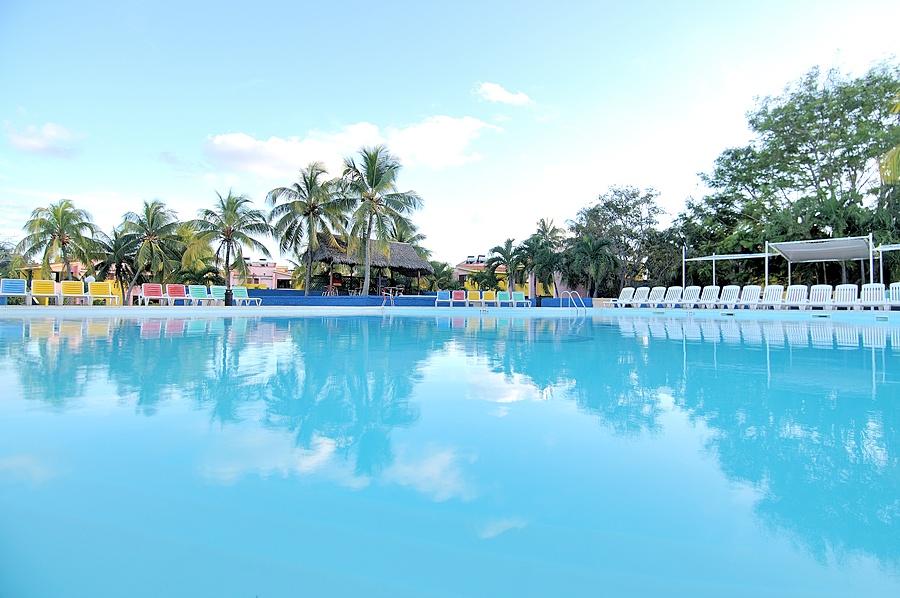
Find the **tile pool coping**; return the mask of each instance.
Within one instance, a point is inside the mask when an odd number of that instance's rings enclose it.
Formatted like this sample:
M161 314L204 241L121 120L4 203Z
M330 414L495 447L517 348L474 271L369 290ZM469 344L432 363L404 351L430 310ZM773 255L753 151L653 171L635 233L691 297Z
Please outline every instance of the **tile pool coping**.
M136 306L129 307L83 306L0 306L0 319L27 319L39 317L83 318L87 319L115 317L133 319L161 317L211 318L216 317L248 317L385 316L435 317L440 316L463 317L570 318L588 317L613 318L623 317L734 320L823 321L878 325L900 326L900 311L753 310L622 308L591 308L583 309L552 307L542 308L393 307L277 306L246 306L225 308L221 306Z

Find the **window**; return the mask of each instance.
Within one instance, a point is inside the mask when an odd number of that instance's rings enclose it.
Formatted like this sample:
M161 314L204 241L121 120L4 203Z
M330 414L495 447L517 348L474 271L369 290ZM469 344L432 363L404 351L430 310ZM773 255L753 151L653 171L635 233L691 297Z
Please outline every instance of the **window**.
M458 275L458 282L463 283L465 283L467 278L467 276L463 274L462 275Z

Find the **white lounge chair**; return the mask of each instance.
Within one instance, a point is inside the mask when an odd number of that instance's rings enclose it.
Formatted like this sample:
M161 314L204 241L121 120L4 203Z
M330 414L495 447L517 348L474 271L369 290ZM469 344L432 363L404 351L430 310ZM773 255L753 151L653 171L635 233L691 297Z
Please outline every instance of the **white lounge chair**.
M889 310L895 307L900 308L900 282L890 283L889 290L887 301L887 309Z
M760 301L761 287L758 285L745 285L742 290L738 305L739 307L747 309L756 309Z
M833 302L832 304L834 308L859 309L859 287L855 284L840 284L835 289Z
M862 286L859 305L863 308L878 309L888 309L888 302L885 293L885 287L883 283L869 283Z
M781 285L766 285L762 298L758 305L763 309L771 308L774 309L781 309L783 302L784 287Z
M832 303L832 285L822 284L820 285L813 285L810 289L810 293L808 303L807 303L810 308L814 308L818 307L824 309L831 309Z
M697 303L698 307L703 308L714 308L718 302L720 289L719 285L708 285L703 288L699 301Z
M716 306L726 309L733 309L737 307L739 300L740 287L736 285L726 285L722 290L722 294Z
M658 307L661 303L666 292L666 287L658 286L652 288L646 301L641 304L636 305L636 307L640 307L645 304L648 307Z
M647 299L650 292L650 287L638 287L635 291L632 300L628 302L623 304L623 306L639 307L642 303L646 302Z
M681 307L685 309L689 309L694 307L698 304L698 300L702 289L698 286L689 286L684 289L682 299L680 303Z
M662 303L665 307L669 307L673 308L682 301L683 288L680 286L673 286L668 288Z
M635 293L635 289L632 287L623 287L620 292L619 298L611 300L613 307L622 307L630 303Z
M808 305L808 287L805 285L801 285L789 285L787 291L784 303L785 308L790 309L791 307L795 307L800 310L806 309Z

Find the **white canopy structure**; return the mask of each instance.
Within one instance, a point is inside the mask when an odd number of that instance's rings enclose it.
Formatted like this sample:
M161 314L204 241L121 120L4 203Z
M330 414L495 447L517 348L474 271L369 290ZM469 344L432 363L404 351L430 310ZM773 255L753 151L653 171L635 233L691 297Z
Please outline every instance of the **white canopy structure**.
M884 259L884 253L889 252L896 251L900 250L900 244L882 244L873 250L878 253L879 263L879 278L880 282L884 283L883 263Z
M716 285L715 261L754 259L765 259L765 284L768 285L769 271L769 257L782 256L788 261L788 283L790 284L792 263L801 263L860 260L863 264L866 259L869 263L869 280L874 283L874 254L876 250L873 246L871 234L866 236L811 240L776 242L766 241L764 253L715 255L691 258L686 258L686 247L682 252L682 287L685 283L687 262L711 261L713 266L713 280L712 284ZM894 250L887 247L900 249L900 245L884 247L884 251Z

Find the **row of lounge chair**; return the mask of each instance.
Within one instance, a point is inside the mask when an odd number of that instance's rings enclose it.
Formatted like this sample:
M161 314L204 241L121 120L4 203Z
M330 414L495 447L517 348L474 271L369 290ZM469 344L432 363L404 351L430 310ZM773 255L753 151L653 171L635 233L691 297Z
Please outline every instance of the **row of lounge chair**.
M747 285L742 288L736 285L728 285L721 288L717 285L680 287L624 287L618 298L612 301L614 307L690 308L749 309L889 309L900 306L900 282L891 284L887 292L883 283L871 283L862 285L862 292L857 284L841 284L834 288L830 285L789 285L785 291L784 285L769 285L764 288L758 285Z
M531 300L525 297L524 292L516 291L511 293L507 291L481 291L473 290L467 291L461 290L445 291L438 291L435 301L435 307L445 304L450 307L459 304L466 306L478 306L485 307L492 305L499 307L506 305L513 307L523 306L528 308L532 305Z
M116 305L121 303L121 296L115 292L111 282L87 282L87 289L82 281L65 281L58 283L48 280L33 280L30 289L24 279L0 279L0 298L23 298L26 305L30 305L34 299L45 299L62 306L67 299L76 302L84 302L91 306L96 300L106 305ZM140 305L149 305L155 301L159 304L176 305L177 300L186 305L209 305L224 304L226 287L219 285L213 285L208 288L204 285L191 285L169 284L144 283L135 295ZM261 305L261 299L250 297L246 287L232 287L233 298L236 305Z

